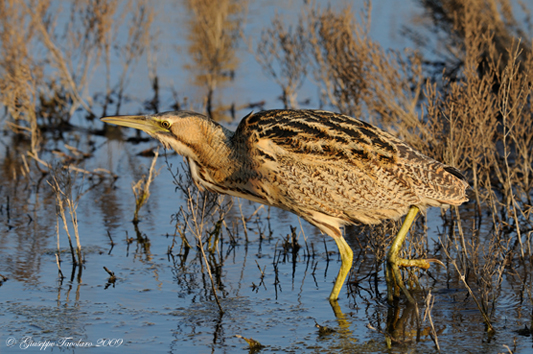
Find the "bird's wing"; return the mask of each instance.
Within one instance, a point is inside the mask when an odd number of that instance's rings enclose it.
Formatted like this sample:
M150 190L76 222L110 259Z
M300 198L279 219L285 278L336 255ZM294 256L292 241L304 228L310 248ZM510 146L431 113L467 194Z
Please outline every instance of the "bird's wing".
M330 112L317 110L271 110L249 115L243 119L237 130L237 135L243 135L250 139L250 147L254 147L259 142L274 144L279 148L294 156L299 156L302 160L319 162L325 160L331 161L340 160L344 163L352 163L358 165L372 161L385 164L393 164L397 162L399 153L397 145L400 141L389 134L369 124L352 117Z

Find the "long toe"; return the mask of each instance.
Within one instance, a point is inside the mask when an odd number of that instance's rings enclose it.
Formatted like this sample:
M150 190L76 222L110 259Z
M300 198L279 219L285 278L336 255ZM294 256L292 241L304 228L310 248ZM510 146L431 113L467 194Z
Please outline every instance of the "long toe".
M414 299L407 289L401 275L400 268L403 267L415 267L423 269L429 269L431 263L437 263L443 266L446 265L439 260L434 258L428 259L406 259L395 257L390 257L387 261L387 272L386 276L387 280L388 300L392 301L394 297L398 297L400 288L410 302L414 304Z

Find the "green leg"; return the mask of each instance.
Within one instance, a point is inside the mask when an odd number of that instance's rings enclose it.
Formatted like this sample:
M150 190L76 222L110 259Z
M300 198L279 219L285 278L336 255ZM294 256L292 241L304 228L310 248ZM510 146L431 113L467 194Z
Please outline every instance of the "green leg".
M393 301L394 296L398 297L400 289L401 289L411 304L415 302L406 287L402 279L399 267L417 267L427 269L430 267L429 260L422 259L420 260L410 260L399 258L398 255L404 242L408 232L419 210L416 206L412 206L409 211L400 230L397 235L388 253L387 258L386 276L388 297L388 301Z
M334 238L336 242L341 256L342 264L337 277L336 281L329 298L330 301L336 301L346 278L352 266L353 257L353 253L349 245L348 245L343 237Z

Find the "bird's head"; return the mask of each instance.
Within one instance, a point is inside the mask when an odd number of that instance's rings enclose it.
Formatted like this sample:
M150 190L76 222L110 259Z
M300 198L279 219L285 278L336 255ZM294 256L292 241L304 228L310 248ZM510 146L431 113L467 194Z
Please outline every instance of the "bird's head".
M202 114L188 111L176 111L172 112L167 112L150 115L126 116L113 116L101 118L103 122L142 130L158 140L167 148L172 148L179 154L186 157L195 158L198 151L198 147L209 142L213 134L209 134L218 124Z

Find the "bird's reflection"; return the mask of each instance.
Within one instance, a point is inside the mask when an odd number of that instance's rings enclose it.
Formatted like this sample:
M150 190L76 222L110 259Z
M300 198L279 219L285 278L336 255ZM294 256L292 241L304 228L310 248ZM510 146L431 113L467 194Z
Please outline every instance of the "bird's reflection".
M405 302L396 301L396 303L386 305L386 324L385 329L375 328L370 325L368 327L382 334L387 347L390 349L394 346L423 341L426 338L432 336L431 327L429 324L424 326L420 313L418 303L413 304L407 301ZM341 307L337 301L331 301L330 304L338 324L338 332L343 343L348 344L357 342L352 329L352 323L347 315L342 311Z

